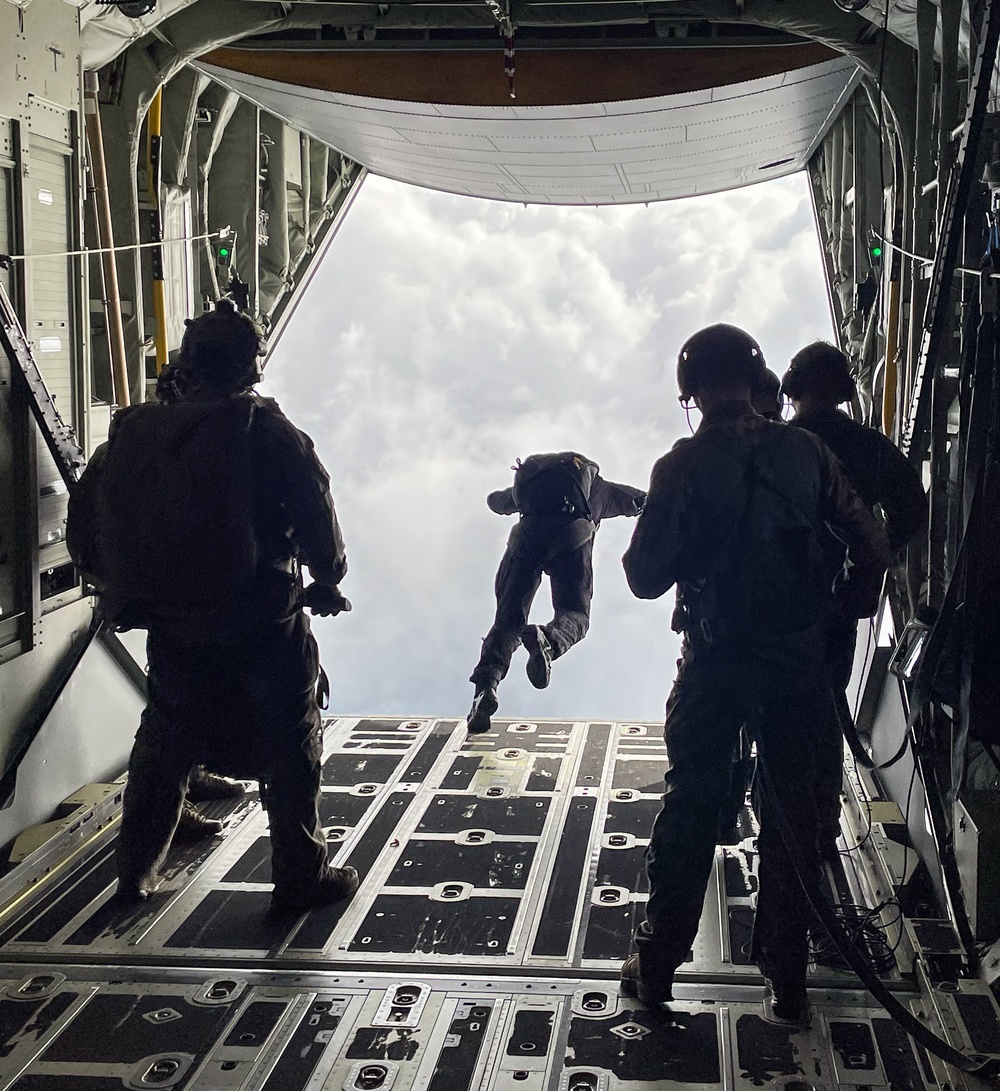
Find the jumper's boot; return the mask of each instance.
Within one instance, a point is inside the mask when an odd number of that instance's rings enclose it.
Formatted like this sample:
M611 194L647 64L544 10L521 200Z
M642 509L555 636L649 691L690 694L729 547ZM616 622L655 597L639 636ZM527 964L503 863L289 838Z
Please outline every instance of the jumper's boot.
M550 642L541 625L529 625L523 630L521 639L528 653L528 662L526 668L527 677L533 686L538 689L545 689L549 684L551 674L552 650Z
M488 684L481 686L477 685L476 692L473 703L467 718L467 727L470 734L482 734L490 731L492 727L491 716L498 710L498 702L495 684Z

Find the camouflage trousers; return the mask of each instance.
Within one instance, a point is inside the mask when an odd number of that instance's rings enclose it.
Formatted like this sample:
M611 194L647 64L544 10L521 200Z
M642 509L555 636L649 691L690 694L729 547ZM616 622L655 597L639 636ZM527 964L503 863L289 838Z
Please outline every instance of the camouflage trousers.
M199 762L221 774L258 780L269 821L272 856L272 876L276 889L292 894L312 888L328 870L326 841L318 816L322 730L315 690L319 668L317 648L306 617L300 612L282 622L250 623L237 639L206 644L189 643L151 628L148 639L148 699L130 758L117 858L121 887L151 889L165 857L178 820L192 770Z
M787 983L804 982L812 917L795 865L805 869L807 882L818 880L816 740L811 730L824 681L818 666L814 684L799 677L793 685L764 666L717 654L703 657L691 652L682 663L667 705L665 736L668 760L662 809L654 823L646 858L650 889L645 921L635 938L640 946L648 944L658 964L676 969L685 961L697 935L706 890L712 871L719 828L731 788L731 762L744 724L757 744L762 770L754 803L759 809L759 889L752 954L769 977ZM796 836L797 848L790 853L783 831L782 815Z

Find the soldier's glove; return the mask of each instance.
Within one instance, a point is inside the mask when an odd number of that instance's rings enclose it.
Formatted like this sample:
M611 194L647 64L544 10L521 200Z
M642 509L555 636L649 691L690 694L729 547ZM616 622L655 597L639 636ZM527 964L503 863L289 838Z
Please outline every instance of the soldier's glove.
M304 591L300 601L302 606L309 609L313 615L326 616L335 616L344 612L350 612L352 608L350 601L340 592L339 588L329 586L324 584L312 583Z

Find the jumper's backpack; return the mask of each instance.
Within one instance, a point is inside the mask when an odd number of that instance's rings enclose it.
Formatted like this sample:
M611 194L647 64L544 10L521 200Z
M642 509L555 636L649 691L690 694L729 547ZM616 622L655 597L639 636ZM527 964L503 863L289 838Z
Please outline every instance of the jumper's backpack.
M592 484L599 471L597 464L574 452L532 455L516 464L513 488L513 498L521 515L549 515L565 512L591 518L589 500Z
M256 407L252 398L234 397L203 401L182 401L171 404L146 403L120 413L115 421L102 465L96 497L96 539L111 601L169 613L185 607L223 605L238 602L249 593L256 572L257 550L253 516L252 475L249 435Z
M738 459L743 476L743 506L732 511L731 532L709 576L683 588L683 626L695 637L710 642L723 638L728 644L790 663L813 654L810 640L803 643L799 638L814 629L822 619L830 597L830 563L824 552L825 525L818 519L819 472L811 474L786 446L785 425L769 430L752 446L722 456Z

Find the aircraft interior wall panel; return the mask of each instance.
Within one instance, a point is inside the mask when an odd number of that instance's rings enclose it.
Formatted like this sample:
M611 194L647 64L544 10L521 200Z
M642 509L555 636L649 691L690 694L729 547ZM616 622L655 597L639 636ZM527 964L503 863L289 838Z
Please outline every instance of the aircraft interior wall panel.
M877 776L888 797L896 803L906 823L910 839L920 858L928 868L929 876L940 901L944 904L944 885L936 850L928 825L925 796L921 780L914 772L914 761L911 749L895 764L878 772ZM906 734L906 713L898 679L890 674L883 687L872 727L871 738L872 755L878 763L885 762L896 753Z
M23 208L14 212L21 217L24 247L28 252L65 251L73 246L77 193L74 178L74 113L80 106L79 35L76 8L56 0L37 0L21 9L6 4L0 15L0 118L4 123L3 151L8 157L21 156L18 168ZM79 350L74 330L78 283L76 271L66 259L31 262L27 268L26 332L34 345L38 364L65 420L82 432L76 388ZM69 560L61 543L66 497L59 480L55 493L49 490L59 477L46 448L38 443L39 543L43 550L42 567L51 567ZM14 124L21 130L15 142Z
M59 0L38 0L21 9L9 4L0 5L0 165L8 168L11 230L6 251L49 249L49 238L33 236L34 210L29 195L35 181L30 151L59 150L59 157L69 170L71 148L60 146L70 129L71 112L79 109L79 62L77 10ZM43 704L59 666L91 619L91 604L79 601L67 608L38 617L30 597L18 606L30 613L21 640L0 645L0 689L4 697L0 710L0 768L4 769L33 725L33 717ZM1 441L9 451L17 441L11 432L26 425L0 417ZM30 289L37 286L41 300L47 301L48 284L26 270ZM47 549L49 566L67 560L62 544ZM26 551L23 559L26 594L36 561ZM56 229L59 249L66 249L68 217ZM33 424L17 457L29 458L35 429ZM14 477L22 482L34 478L28 467L18 466ZM26 318L27 334L33 336L30 291ZM72 414L72 398L60 407ZM44 175L46 164L43 154L37 166ZM61 518L57 513L51 529L58 529ZM14 510L24 510L20 499ZM35 188L53 188L38 182ZM7 634L0 618L0 633ZM46 361L38 354L44 371Z
M53 678L57 676L60 666L89 628L93 612L91 601L81 599L64 608L45 615L36 625L36 631L42 635L29 650L0 664L0 689L4 695L0 706L0 769L5 771L24 739L24 734L35 726L35 719L48 694Z
M0 354L0 647L17 638L19 628L13 617L23 612L24 568L27 559L23 555L23 541L17 513L23 503L22 486L18 462L18 433L12 407L11 366L6 354ZM0 253L9 253L13 247L13 172L0 151ZM10 270L0 267L0 283L9 294L13 280ZM0 129L6 124L0 121Z
M64 420L72 427L77 427L78 346L74 324L75 269L71 258L34 259L28 266L29 302L28 334L38 366ZM28 236L32 253L58 253L72 249L75 190L71 146L50 146L51 137L65 130L58 116L67 117L66 111L49 110L42 114L44 136L30 135L24 195L30 207ZM70 561L64 543L68 490L39 430L34 429L37 461L39 566L43 571Z

